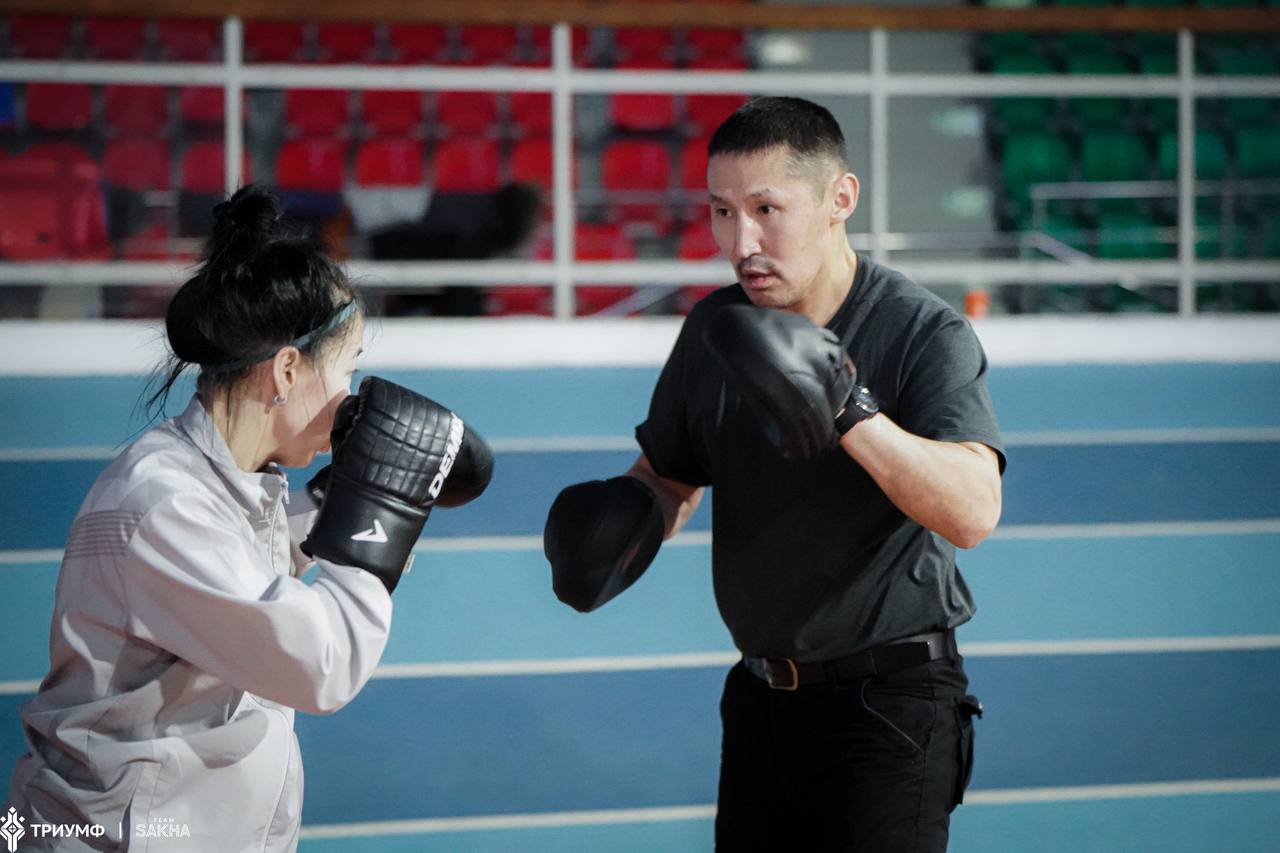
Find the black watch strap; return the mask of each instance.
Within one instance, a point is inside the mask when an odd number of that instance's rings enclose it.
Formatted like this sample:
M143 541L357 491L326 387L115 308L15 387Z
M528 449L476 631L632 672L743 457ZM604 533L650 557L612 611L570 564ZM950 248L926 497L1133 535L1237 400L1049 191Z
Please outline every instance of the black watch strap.
M844 407L835 415L835 425L838 436L842 436L860 422L873 416L879 412L879 406L878 402L867 387L860 384L854 383Z

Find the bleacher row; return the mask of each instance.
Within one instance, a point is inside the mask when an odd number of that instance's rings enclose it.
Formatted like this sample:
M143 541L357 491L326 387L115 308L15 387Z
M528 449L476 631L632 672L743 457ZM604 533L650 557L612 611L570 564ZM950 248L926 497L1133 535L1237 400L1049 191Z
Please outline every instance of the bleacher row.
M1176 180L1178 169L1177 101L1171 97L1003 97L986 102L986 143L998 168L993 171L997 224L1003 231L1040 230L1069 248L1107 259L1167 259L1176 256L1177 197L1173 190L1154 195L1043 198L1038 210L1030 195L1033 185L1075 182L1094 184ZM1280 193L1267 187L1280 179L1280 100L1230 97L1196 100L1195 163L1197 181L1218 183L1219 192L1196 197L1196 256L1202 259L1280 257ZM974 36L973 68L997 74L1176 74L1177 37L1168 33L1105 34L1004 32ZM1195 40L1197 74L1273 77L1280 73L1280 41L1271 36L1201 34ZM1277 308L1277 287L1202 288L1201 307L1211 307L1220 294L1232 292L1233 308ZM1094 308L1173 308L1168 299L1154 300L1151 293L1118 295L1118 289L1094 288ZM1243 0L1200 0L1201 7L1252 8L1260 4ZM1055 6L1111 6L1101 0L1057 0ZM1125 0L1130 6L1182 6L1171 0Z

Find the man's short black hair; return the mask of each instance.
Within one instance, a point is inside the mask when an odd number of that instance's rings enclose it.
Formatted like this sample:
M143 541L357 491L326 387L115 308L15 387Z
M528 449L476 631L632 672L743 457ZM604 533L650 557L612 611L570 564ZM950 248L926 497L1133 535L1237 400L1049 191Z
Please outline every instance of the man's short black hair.
M749 101L737 110L719 126L708 144L708 157L722 154L752 154L786 145L798 161L809 161L820 158L834 161L844 171L848 170L843 133L829 110L808 100L792 97L760 97Z

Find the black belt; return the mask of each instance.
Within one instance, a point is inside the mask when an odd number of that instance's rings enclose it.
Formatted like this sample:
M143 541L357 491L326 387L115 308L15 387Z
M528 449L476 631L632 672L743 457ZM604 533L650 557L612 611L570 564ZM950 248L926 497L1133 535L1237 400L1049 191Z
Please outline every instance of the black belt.
M847 656L820 662L797 662L789 658L764 658L744 656L743 662L748 671L768 683L769 687L780 690L794 690L803 685L839 681L895 672L942 658L959 657L953 630L916 635Z

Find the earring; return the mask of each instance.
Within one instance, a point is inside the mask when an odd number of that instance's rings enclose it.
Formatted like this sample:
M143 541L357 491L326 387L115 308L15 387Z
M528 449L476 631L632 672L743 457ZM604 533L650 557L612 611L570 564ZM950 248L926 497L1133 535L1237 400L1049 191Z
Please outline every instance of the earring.
M278 407L284 405L287 401L287 397L280 395L275 395L273 399L273 404Z

